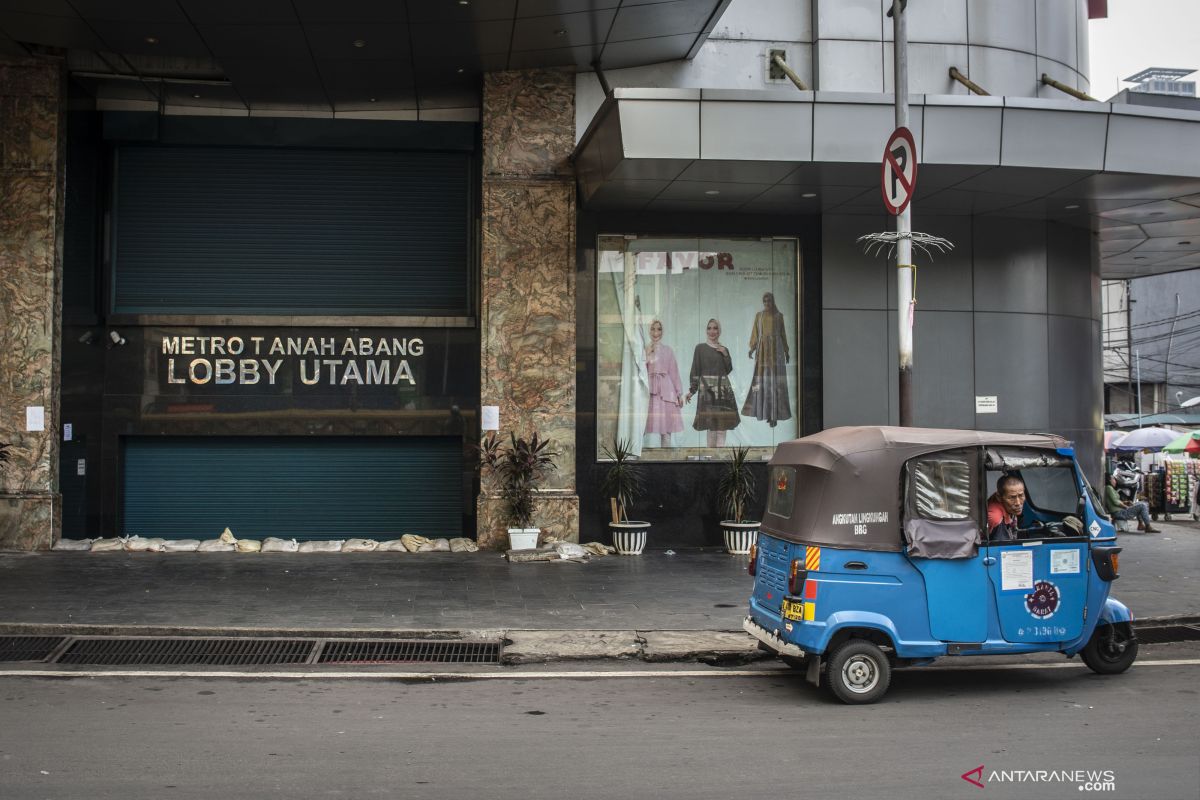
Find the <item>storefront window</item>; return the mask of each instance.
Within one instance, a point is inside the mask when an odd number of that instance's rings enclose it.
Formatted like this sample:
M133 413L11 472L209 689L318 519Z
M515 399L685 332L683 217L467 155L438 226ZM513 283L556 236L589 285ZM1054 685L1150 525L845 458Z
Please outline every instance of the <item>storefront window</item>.
M767 455L778 442L797 438L797 316L798 242L794 239L718 239L603 236L598 241L597 304L597 459L613 441L623 441L644 460L722 460L730 447L749 446Z

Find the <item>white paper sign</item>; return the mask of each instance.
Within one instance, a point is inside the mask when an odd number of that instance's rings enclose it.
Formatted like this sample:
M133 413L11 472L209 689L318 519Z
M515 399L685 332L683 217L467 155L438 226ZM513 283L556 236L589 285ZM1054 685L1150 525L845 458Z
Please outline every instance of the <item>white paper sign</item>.
M71 441L73 437L73 423L64 423L63 428L63 441Z
M991 414L998 413L998 396L975 396L976 414Z
M77 476L84 476L86 473L86 460L81 458L77 460Z
M26 427L27 431L43 431L45 428L45 411L44 407L38 406L30 406L26 408Z
M1051 574L1078 574L1080 571L1080 557L1079 550L1073 549L1052 549L1050 552L1050 570Z
M499 406L488 406L486 405L481 407L481 429L485 431L497 431L500 429L499 416Z
M1001 554L1001 591L1028 589L1033 589L1033 551L1027 550L1006 551Z

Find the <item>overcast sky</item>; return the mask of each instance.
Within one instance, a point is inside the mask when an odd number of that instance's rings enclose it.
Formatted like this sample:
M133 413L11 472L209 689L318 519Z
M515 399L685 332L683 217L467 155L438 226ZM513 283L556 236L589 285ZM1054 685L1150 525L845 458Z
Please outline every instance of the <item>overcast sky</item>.
M1120 82L1125 78L1148 67L1189 68L1200 70L1200 0L1108 0L1108 18L1090 20L1090 69L1091 93L1099 99L1105 100L1130 85ZM1200 80L1200 76L1193 76L1185 80Z

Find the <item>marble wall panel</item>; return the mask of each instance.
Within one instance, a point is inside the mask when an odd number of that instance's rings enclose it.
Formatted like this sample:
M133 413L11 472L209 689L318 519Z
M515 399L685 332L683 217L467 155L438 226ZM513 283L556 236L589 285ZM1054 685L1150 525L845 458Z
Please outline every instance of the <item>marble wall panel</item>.
M63 62L53 59L26 59L0 62L0 309L0 441L9 443L9 460L0 473L0 548L41 549L49 546L59 529L57 485L60 371L61 306L64 164ZM45 431L27 431L25 412L27 406L44 407Z
M535 504L533 525L540 528L542 532L541 542L549 535L563 541L578 542L579 520L579 499L577 495L565 493L539 495ZM504 504L500 499L493 496L481 495L477 503L478 527L477 544L484 549L507 550L507 523Z
M551 487L573 487L575 383L575 273L571 262L574 246L574 186L568 183L503 181L484 185L483 322L482 404L500 406L502 431L514 430L521 436L535 429L544 437L549 436L562 454Z
M544 69L487 73L484 77L482 142L484 175L534 176L556 175L573 181L574 173L568 159L574 147L574 122L575 78L573 71L561 69Z
M543 485L555 495L540 498L534 524L563 539L574 539L578 532L578 499L575 488L576 386L575 184L568 158L574 144L574 80L571 72L559 70L491 73L485 76L483 109L481 301L481 404L500 407L500 436L527 436L534 431L553 442L557 466ZM493 493L490 481L485 480L477 505L480 546L505 547L503 504Z
M61 529L61 509L57 497L24 497L0 496L0 551L13 550L29 551L36 550L49 550L54 540L53 532Z

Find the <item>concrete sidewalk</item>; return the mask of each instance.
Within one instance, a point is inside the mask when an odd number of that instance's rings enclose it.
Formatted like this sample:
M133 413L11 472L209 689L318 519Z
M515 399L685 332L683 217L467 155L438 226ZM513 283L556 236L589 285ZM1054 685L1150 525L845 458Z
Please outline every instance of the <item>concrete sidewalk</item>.
M66 626L129 634L137 627L148 635L242 633L336 636L500 633L521 645L522 636L535 661L546 650L574 640L599 653L664 659L688 642L689 653L699 641L714 652L735 641L721 632L739 632L753 580L746 573L747 558L715 551L647 552L639 557L607 556L581 564L561 562L511 564L496 552L403 554L71 553L0 554L0 632L15 633ZM1200 523L1161 523L1162 534L1122 534L1121 574L1113 592L1140 618L1200 614ZM533 638L522 632L544 632Z

